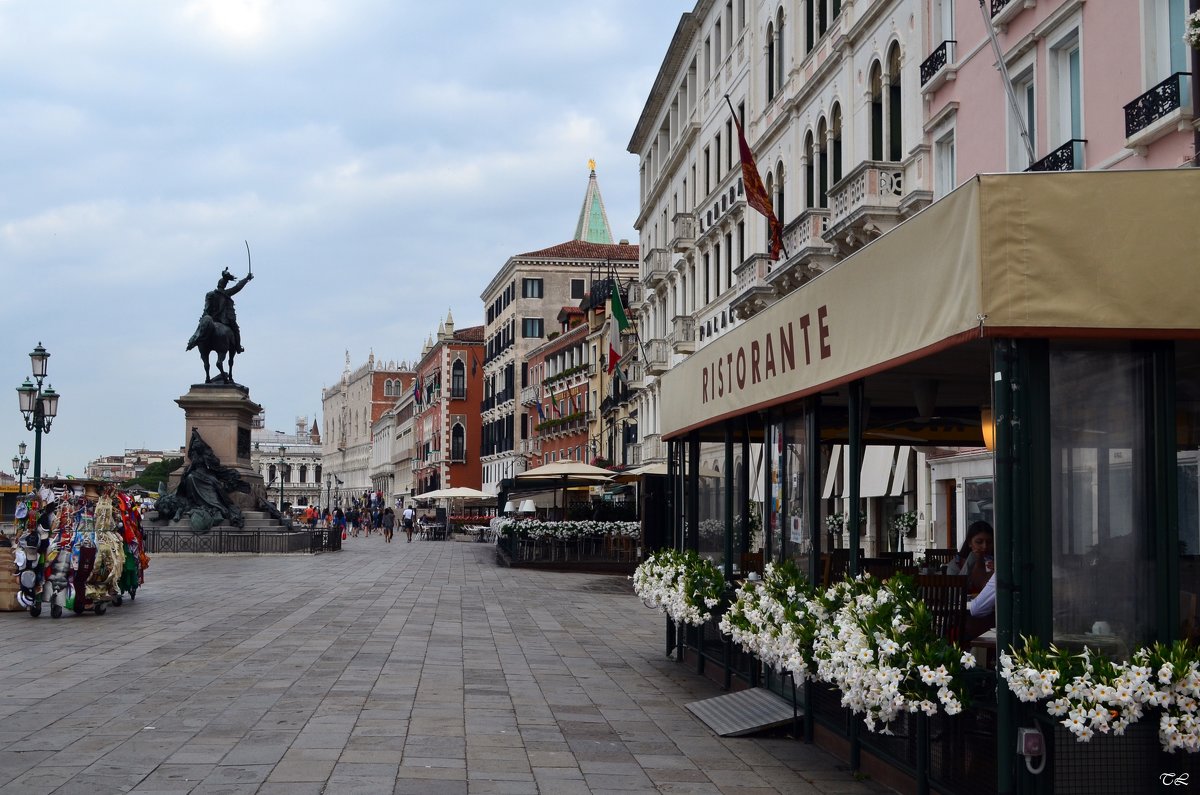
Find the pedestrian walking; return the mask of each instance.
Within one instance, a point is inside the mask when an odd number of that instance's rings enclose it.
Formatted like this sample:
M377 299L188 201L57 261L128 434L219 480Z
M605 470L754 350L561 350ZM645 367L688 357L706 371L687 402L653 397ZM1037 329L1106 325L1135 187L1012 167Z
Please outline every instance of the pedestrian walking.
M411 543L414 529L415 517L415 512L411 506L405 508L403 515L403 526L407 536L408 543Z
M395 513L389 506L383 513L382 518L382 530L386 543L391 543L393 536L395 521Z

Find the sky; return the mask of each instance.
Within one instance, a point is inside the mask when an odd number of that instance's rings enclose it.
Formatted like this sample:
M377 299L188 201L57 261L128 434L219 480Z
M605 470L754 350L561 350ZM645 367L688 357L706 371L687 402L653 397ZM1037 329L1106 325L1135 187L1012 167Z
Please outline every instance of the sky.
M0 469L7 471L20 441L34 442L19 413L15 390L31 372L28 354L40 341L50 353L47 383L62 395L57 419L43 441L42 472L82 476L88 460L129 448L174 449L184 443L184 413L173 401L203 379L203 363L184 347L223 268L245 276L249 241L255 278L235 298L244 347L233 374L266 409L268 428L291 432L297 415L319 418L322 388L339 380L348 350L353 368L368 360L413 360L449 310L458 329L484 322L480 293L509 257L572 238L593 160L614 238L637 242L638 160L625 150L680 17L694 4L664 0L515 0L511 2L375 0L0 0L0 309L7 324L0 341L0 370L11 391L0 424Z

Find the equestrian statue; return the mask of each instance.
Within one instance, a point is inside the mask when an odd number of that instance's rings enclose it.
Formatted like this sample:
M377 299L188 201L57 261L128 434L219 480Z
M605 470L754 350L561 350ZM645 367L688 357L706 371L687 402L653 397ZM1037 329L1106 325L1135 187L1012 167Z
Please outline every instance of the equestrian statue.
M205 383L234 383L232 371L235 354L245 352L241 345L240 330L237 322L233 297L254 277L251 271L247 276L239 280L226 268L222 273L216 288L206 294L203 312L196 331L188 342L186 350L198 347L205 371ZM209 354L216 351L219 375L215 378L210 375ZM225 356L228 355L228 372L224 366ZM231 288L228 283L235 281Z

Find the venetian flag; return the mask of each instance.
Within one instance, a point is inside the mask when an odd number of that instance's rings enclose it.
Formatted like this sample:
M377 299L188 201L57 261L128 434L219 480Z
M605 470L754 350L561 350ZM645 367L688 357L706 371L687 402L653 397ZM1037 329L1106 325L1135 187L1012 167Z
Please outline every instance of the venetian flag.
M775 215L768 195L757 169L753 154L745 137L743 129L737 114L726 96L738 134L739 149L744 187L748 205L767 218L770 238L770 259L775 260L779 259L783 250L782 235L782 224Z
M422 404L421 395L421 380L419 377L414 380L414 402L418 405Z
M618 282L614 279L610 281L611 287L610 293L611 303L610 313L611 317L607 373L612 374L617 367L622 357L620 336L621 332L629 328L630 324L623 307Z

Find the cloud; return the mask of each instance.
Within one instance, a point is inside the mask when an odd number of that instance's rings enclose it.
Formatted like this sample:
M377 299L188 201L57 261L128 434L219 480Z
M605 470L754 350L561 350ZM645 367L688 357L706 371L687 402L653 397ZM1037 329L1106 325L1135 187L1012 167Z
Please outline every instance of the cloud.
M131 446L168 447L184 443L182 414L172 401L203 375L198 356L182 349L222 268L245 271L244 239L253 247L255 280L236 298L247 352L236 361L237 373L267 410L269 427L290 428L293 416L318 410L321 388L339 378L346 348L357 367L372 349L381 358L413 360L450 307L459 328L483 322L480 293L509 256L563 242L572 235L587 181L587 159L594 158L614 235L633 239L638 197L637 162L624 149L684 6L619 0L530 0L506 4L453 0L436 4L394 0L191 0L179 2L59 0L54 3L0 3L0 147L9 152L0 199L0 276L22 288L0 291L0 308L13 327L0 344L0 365L14 388L26 376L28 351L41 339L51 352L51 382L65 395L45 452L47 469L81 474L86 460ZM11 421L0 425L0 452L31 438Z

